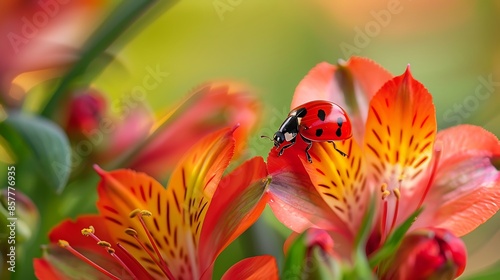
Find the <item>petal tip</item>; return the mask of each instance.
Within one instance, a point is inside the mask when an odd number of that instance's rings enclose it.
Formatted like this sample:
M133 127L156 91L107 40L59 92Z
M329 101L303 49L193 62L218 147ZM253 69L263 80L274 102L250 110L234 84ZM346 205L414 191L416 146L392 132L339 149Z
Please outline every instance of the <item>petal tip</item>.
M106 171L101 168L98 164L94 164L93 167L96 172L99 176L103 177L106 172Z
M410 64L408 63L404 73L401 75L403 79L403 83L405 84L410 83L413 81L414 81L413 74L412 76Z
M411 67L410 63L408 63L405 70L405 73L404 73L406 77L407 75L411 76Z
M240 127L240 123L237 123L230 129L229 134L233 134L236 130L237 129Z

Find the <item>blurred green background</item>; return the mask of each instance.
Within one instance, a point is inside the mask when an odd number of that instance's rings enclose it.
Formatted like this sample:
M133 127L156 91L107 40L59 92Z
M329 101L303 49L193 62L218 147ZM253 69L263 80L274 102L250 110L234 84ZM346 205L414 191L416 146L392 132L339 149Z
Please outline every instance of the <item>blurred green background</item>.
M241 81L251 86L264 104L263 122L251 140L249 155L266 155L271 145L258 137L262 134L271 135L288 112L295 86L313 66L322 61L333 63L353 55L368 57L387 69L394 75L400 75L410 63L414 77L424 84L433 95L440 129L463 123L478 124L500 136L500 115L498 111L500 100L500 1L452 1L410 0L342 1L314 0L310 1L188 0L179 2L172 7L162 4L145 14L129 34L125 33L106 53L115 59L91 84L105 94L111 106L129 98L131 89L141 84L151 69L158 69L169 74L155 88L147 92L146 101L158 116L162 115L196 86L206 81L223 79ZM245 256L261 254L273 254L282 262L282 245L288 231L281 226L267 209L261 220L227 249L216 262L215 279L219 278L226 269ZM465 276L474 274L498 263L500 238L500 216L495 217L464 239L468 246L469 258ZM66 204L73 217L82 212L94 211L95 198L89 193L88 205L73 206L69 200ZM42 236L46 236L48 228L59 222L58 209L54 209L54 217L42 217ZM27 255L39 255L38 244L32 244ZM95 184L97 177L84 182L73 182L82 186ZM77 196L85 191L74 186L71 190ZM103 6L106 12L118 2L112 2ZM14 275L19 279L25 279L24 273ZM481 96L475 91L481 86ZM48 203L38 207L51 207ZM32 97L32 105L38 98Z

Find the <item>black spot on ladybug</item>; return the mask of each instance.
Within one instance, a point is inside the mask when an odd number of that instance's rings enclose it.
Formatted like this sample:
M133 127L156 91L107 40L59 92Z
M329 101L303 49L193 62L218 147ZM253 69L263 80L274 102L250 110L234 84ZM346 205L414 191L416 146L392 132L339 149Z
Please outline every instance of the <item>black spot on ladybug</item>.
M317 137L320 137L323 133L323 129L317 129L315 134L316 134Z
M339 127L336 131L336 135L339 137L341 137L342 133L340 125Z
M344 121L340 116L337 120L338 128L336 131L336 135L339 137L341 137L342 133L341 128Z
M320 120L323 121L325 120L326 114L324 110L320 109L320 111L319 109L317 115Z

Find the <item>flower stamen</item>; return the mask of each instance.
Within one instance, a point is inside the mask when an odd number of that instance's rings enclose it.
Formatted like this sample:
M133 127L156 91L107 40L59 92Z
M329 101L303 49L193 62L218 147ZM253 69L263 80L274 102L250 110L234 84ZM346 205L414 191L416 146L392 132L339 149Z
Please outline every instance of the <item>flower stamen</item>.
M389 186L385 183L383 183L381 187L382 199L383 200L384 200L390 195L390 191L387 189L388 187Z
M391 232L394 229L396 222L399 210L400 198L401 197L400 188L395 188L393 191L394 195L396 198L396 203L393 218L392 223L390 229ZM401 184L401 181L400 182Z
M97 244L103 247L110 248L111 248L111 244L109 242L103 241L99 241Z
M148 217L152 216L152 213L146 210L135 209L128 215L132 218L137 217L143 228L158 258L158 263L156 263L169 279L175 279L173 275L169 269L167 264L163 258L154 239L149 230L142 216ZM136 241L140 242L136 231L134 237ZM153 258L150 253L150 257L154 260L157 258ZM145 249L148 253L149 255L149 251Z
M106 241L101 240L100 238L95 235L95 230L93 226L89 226L89 228L85 228L81 231L84 236L91 237L95 240L97 241L97 245L104 247L106 250L134 279L138 279L128 266L121 260L119 256L115 254L115 250L112 248L110 243Z
M146 225L144 220L143 217L144 216L148 217L152 215L150 211L142 210L138 212L133 216L131 215L132 218L137 217L143 228L155 252L156 253L161 264L166 266L166 264L162 257L160 252L155 241ZM136 210L132 211L135 212L135 211Z
M432 163L429 179L423 193L420 201L416 209L419 209L422 205L425 198L434 180L436 173L437 168L439 163L442 151L442 145L439 141L434 144L434 147L432 161L431 165Z
M88 227L90 228L85 228L81 230L82 235L87 236L88 236L94 233L95 232L95 228L91 225L91 226Z
M127 228L125 231L125 233L133 237L136 241L143 249L155 263L163 272L163 267L161 263L158 260L151 252L146 246L139 238L136 230L135 230L131 228ZM168 275L164 270L165 275L167 275L168 277Z
M381 243L385 239L395 227L398 215L401 195L401 185L402 179L398 179L399 185L392 190L388 190L389 186L385 183L382 184L380 189L381 193L381 198L383 201L383 205L381 221L381 232L382 236ZM389 202L393 203L387 199L393 194L394 195L395 203L393 211L391 211L393 217L389 218ZM390 221L390 227L388 222Z
M381 232L382 236L384 236L386 231L387 218L388 212L388 204L387 200L384 199L383 206L383 210L381 224ZM380 242L382 243L385 238L381 238Z
M112 279L114 279L119 280L120 278L114 275L102 267L98 265L91 260L86 257L70 246L70 245L67 241L63 240L59 240L59 243L58 241L59 246L67 250L75 256L93 267L105 275Z
M386 188L388 188L388 185L385 183L384 182L381 186L381 198L383 201L383 210L381 224L381 231L382 235L384 235L386 230L387 215L388 209L388 203L386 199L390 195L390 191Z
M134 256L124 247L118 242L116 245L121 252L122 252L125 257L129 259L129 261L133 262L134 263L134 267L141 270L145 273L147 273L145 269L144 268Z
M133 279L137 280L138 279L135 275L125 263L120 259L116 253L115 255L115 251L113 248L109 247L108 246L107 250L110 255L117 260L117 261L133 278Z

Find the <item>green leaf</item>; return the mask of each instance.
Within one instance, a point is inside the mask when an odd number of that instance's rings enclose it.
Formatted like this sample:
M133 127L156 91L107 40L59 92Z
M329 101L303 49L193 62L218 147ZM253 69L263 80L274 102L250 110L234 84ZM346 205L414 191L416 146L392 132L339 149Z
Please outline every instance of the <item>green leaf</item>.
M280 278L285 279L291 278L296 279L301 279L302 277L303 267L306 255L307 248L306 241L306 233L303 233L298 237L296 239L290 247L286 256L284 268L282 274Z
M396 229L389 235L387 239L384 243L382 247L375 252L369 259L370 266L373 268L377 266L384 260L392 256L398 248L404 237L407 232L419 214L422 212L423 208L420 208L411 215Z
M307 268L309 268L308 275L308 279L341 279L341 265L337 261L326 254L318 247L313 247L311 251L311 260L307 262Z
M375 196L372 196L369 203L366 213L363 218L360 228L357 235L356 236L354 244L355 248L360 249L364 251L364 249L366 246L366 242L369 236L371 230L374 217L375 213L376 213L375 209L376 201Z
M14 113L9 115L5 121L0 124L0 132L9 144L9 147L17 157L18 164L22 165L25 168L16 170L16 177L37 175L37 179L54 188L57 192L61 192L66 184L71 170L71 164L70 159L71 151L69 142L65 134L60 127L49 121L39 117L18 113ZM24 164L31 161L32 164Z

